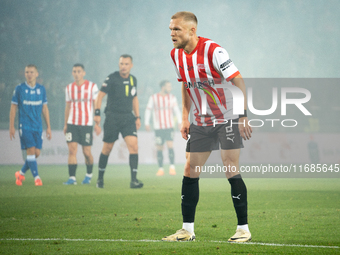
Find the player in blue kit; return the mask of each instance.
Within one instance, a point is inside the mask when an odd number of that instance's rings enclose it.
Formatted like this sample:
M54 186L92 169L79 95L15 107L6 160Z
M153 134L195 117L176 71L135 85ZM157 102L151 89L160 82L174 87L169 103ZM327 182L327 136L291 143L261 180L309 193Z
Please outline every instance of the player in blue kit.
M17 108L19 112L19 130L21 149L26 151L27 156L24 164L20 171L15 172L16 181L16 185L21 186L23 181L25 180L25 172L30 169L35 180L35 186L42 186L42 182L39 176L36 158L40 155L40 151L42 147L42 132L43 130L41 114L43 114L46 124L46 133L47 139L51 140L51 132L49 112L47 105L46 91L44 87L36 82L38 75L38 71L35 65L30 64L25 67L25 74L26 82L23 83L17 86L14 91L11 103L10 114L10 125L9 129L10 135L10 139L15 138L15 129L14 125Z

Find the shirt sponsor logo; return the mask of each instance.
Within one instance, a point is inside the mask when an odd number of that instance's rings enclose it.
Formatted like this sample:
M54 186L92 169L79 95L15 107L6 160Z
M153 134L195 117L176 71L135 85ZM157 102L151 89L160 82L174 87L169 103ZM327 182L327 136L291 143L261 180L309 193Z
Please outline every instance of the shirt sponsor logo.
M30 101L24 100L23 103L25 105L42 105L42 100L36 101Z
M103 87L107 87L107 83L104 82L102 85Z
M230 67L232 63L232 61L233 60L229 59L228 60L220 65L220 69L223 71Z

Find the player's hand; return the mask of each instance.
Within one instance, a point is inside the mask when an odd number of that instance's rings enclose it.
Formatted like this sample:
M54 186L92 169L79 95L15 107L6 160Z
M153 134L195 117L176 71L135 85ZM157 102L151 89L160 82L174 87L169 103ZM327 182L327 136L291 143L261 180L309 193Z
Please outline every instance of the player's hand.
M98 125L100 125L101 117L99 116L94 116L94 122Z
M66 136L67 126L67 125L65 125L63 129L64 136L65 134Z
M51 140L52 136L51 128L47 128L46 131L46 136L48 140Z
M146 132L147 130L148 132L152 129L150 129L150 125L145 125Z
M141 123L140 118L137 118L135 122L136 123L136 127L137 131L141 126Z
M241 137L245 140L249 140L251 138L252 128L253 127L249 126L248 119L247 117L242 117L244 118L240 118L238 122L239 122L239 130Z
M10 140L12 140L12 138L15 139L15 128L14 127L10 127L9 131L10 135Z
M180 131L182 135L182 136L186 141L188 138L189 130L190 126L190 122L187 120L186 120L182 122Z
M102 129L101 128L98 124L95 124L94 129L95 130L95 134L98 136L101 132Z

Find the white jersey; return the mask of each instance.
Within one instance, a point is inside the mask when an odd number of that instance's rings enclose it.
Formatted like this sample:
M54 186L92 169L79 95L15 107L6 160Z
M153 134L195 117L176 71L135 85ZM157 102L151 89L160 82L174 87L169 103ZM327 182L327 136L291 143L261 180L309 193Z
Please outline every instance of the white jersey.
M77 125L84 126L93 126L93 115L94 101L98 94L98 88L96 84L90 81L86 80L81 86L77 86L75 82L72 83L67 86L65 91L66 95L66 102L70 104L70 112L68 117L67 124Z
M226 86L230 80L239 74L238 69L231 60L226 50L211 40L206 38L200 37L197 46L191 54L185 53L183 49L172 49L171 55L175 68L178 80L183 82L194 105L193 110L194 117L193 124L200 126L212 126L215 119L233 119L238 118L238 115L234 115L232 110L233 102L232 94Z
M147 106L145 113L145 125L150 125L150 118L152 112L153 128L156 130L173 128L175 123L174 119L174 115L175 115L178 123L181 124L181 114L178 106L176 97L172 94L162 95L159 93L151 95L148 101Z

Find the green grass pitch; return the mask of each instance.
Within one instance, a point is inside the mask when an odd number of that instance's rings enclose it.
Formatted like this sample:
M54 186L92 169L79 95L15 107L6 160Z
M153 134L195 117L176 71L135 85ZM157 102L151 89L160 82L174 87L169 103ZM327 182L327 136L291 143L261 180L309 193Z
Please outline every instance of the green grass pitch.
M35 187L31 173L27 172L26 179L21 187L15 185L14 174L21 166L0 166L0 254L275 254L340 254L340 186L339 179L281 179L277 178L257 179L246 178L248 193L249 224L253 239L250 244L233 244L227 243L228 238L233 235L236 227L236 218L230 195L230 186L226 179L212 179L200 178L200 199L197 209L195 226L196 242L169 243L159 241L163 236L172 234L181 227L180 195L183 166L177 165L177 176L155 177L157 167L153 165L139 165L139 177L144 183L144 189L134 190L129 188L130 171L127 165L109 165L105 174L105 185L103 190L95 187L98 171L94 166L94 177L90 185L81 185L85 172L85 166L79 165L77 171L77 186L66 186L62 184L68 177L67 165L39 165L39 172L43 182L43 187Z

